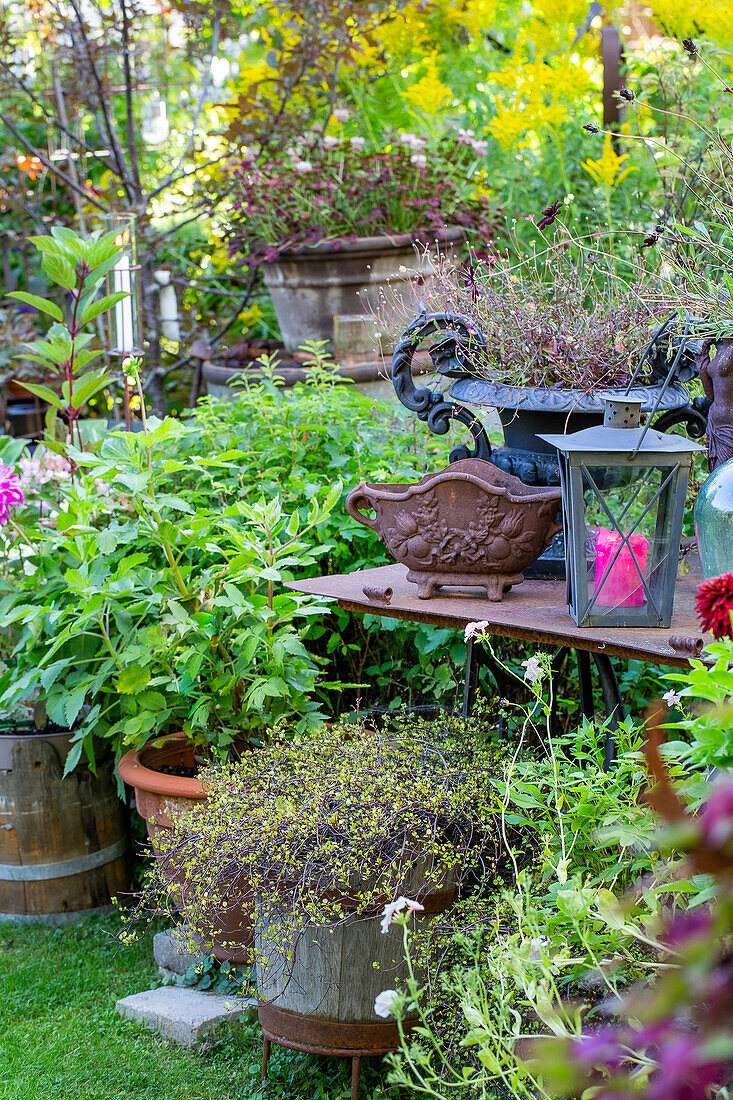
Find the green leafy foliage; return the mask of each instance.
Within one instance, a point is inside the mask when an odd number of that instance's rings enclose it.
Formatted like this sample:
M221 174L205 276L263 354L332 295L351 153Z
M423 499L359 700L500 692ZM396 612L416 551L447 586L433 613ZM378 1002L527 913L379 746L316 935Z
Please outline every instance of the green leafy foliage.
M62 414L68 426L70 441L82 446L82 437L78 422L82 409L96 393L109 384L110 378L105 371L88 372L89 364L102 353L88 347L94 336L83 329L129 295L124 291L98 297L98 293L120 250L114 230L102 235L99 230L86 239L71 229L54 225L50 235L30 238L42 258L42 268L49 282L67 291L70 302L67 321L59 305L40 296L23 291L14 291L7 295L51 317L53 321L45 338L26 343L19 357L40 365L44 373L58 379L57 385L52 386L31 382L22 382L26 389ZM48 445L54 449L63 449L50 439Z
M0 622L12 635L13 670L0 678L4 705L35 688L42 689L51 721L77 729L66 770L73 768L84 752L93 761L95 738L110 742L115 752L142 745L157 734L183 728L195 745L221 756L233 742L247 741L281 720L299 732L319 725L324 716L314 695L319 664L308 654L300 635L309 618L326 610L318 601L286 591L282 584L297 570L314 565L327 548L309 542L310 532L324 524L341 492L341 484L311 498L302 515L285 512L279 497L226 498L221 486L212 492L212 478L220 469L233 469L231 459L199 455L190 447L192 431L173 419L151 421L145 433L112 433L102 442L97 455L68 448L80 476L66 484L54 527L37 527L29 541L28 554L0 599ZM179 461L173 456L185 454L189 483L177 484Z

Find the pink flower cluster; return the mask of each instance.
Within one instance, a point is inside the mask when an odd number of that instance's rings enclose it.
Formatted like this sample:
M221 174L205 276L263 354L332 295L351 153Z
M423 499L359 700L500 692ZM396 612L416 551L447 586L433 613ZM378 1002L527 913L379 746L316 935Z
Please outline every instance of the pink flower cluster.
M0 525L5 525L10 517L10 511L23 503L25 498L21 489L19 476L12 467L0 466Z
M36 490L52 481L59 482L71 477L71 469L68 460L61 455L49 450L44 450L40 457L28 455L23 455L19 462L20 476L20 485L26 493Z

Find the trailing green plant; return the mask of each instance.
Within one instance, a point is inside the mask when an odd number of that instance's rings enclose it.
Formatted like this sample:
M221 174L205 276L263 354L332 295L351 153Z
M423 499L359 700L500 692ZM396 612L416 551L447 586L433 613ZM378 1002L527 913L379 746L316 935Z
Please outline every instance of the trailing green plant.
M392 1082L441 1100L451 1096L491 1100L507 1091L519 1097L554 1096L537 1065L526 1064L527 1042L540 1031L579 1038L609 1003L616 1003L633 982L663 976L671 964L664 956L664 929L671 916L692 908L702 913L715 891L702 866L690 874L676 852L661 859L657 826L646 804L640 733L627 723L618 733L618 760L611 775L603 771L604 727L585 723L575 736L556 737L551 733L552 693L548 659L540 654L524 662L525 677L533 696L525 706L509 704L513 751L494 784L510 877L493 879L494 890L464 903L453 915L429 961L429 986L420 974L426 952L406 926L404 934L411 974L393 1008L398 1020L408 1007L421 1017L410 1042L393 1062ZM527 748L538 741L544 750L528 758ZM688 775L676 764L672 775L686 783Z
M260 967L290 956L305 925L328 927L374 915L385 903L383 931L409 895L411 909L422 909L421 900L430 892L450 890L470 873L493 861L496 841L490 806L490 779L497 757L478 723L443 717L428 723L408 717L397 720L386 735L360 725L327 728L296 739L273 738L262 749L233 764L208 768L202 775L208 798L190 811L179 814L143 889L139 911L180 908L188 934L207 945L219 913L228 909L233 891L246 923L251 921L259 932L250 948ZM180 874L185 876L185 891L181 895Z
M22 381L24 388L50 405L51 413L47 421L49 437L46 445L60 452L63 445L56 440L57 413L61 415L70 443L84 447L79 421L83 407L111 381L105 370L91 369L92 364L103 352L90 346L95 335L85 329L129 295L121 291L99 297L99 291L121 250L114 231L103 234L97 230L87 238L64 226L53 226L50 235L30 238L42 258L41 266L48 281L66 293L70 301L66 318L60 305L44 297L24 291L12 291L8 297L18 300L51 318L53 322L45 338L26 343L20 358L40 365L43 371L56 376L58 389L34 382Z
M325 549L309 541L309 533L323 523L341 492L339 483L320 502L314 492L305 517L284 510L279 497L232 496L228 501L199 487L217 469L232 467L228 456L207 457L178 447L191 431L175 420L149 421L146 432L109 434L95 456L69 446L69 457L83 475L64 484L52 527L34 529L0 600L0 620L12 639L11 670L0 678L0 705L6 705L33 688L41 688L51 720L76 730L67 771L85 754L93 762L96 750L106 743L118 754L127 746L141 747L153 736L182 729L203 753L225 754L232 742L254 739L280 720L300 731L317 726L323 718L315 693L319 665L304 648L300 635L308 618L325 610L317 600L282 590L292 571L311 565ZM175 485L184 470L191 482Z

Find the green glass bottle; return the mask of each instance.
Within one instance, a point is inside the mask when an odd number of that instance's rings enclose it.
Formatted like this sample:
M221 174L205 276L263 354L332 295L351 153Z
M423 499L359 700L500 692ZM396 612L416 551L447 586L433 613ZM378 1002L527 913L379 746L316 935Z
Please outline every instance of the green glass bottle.
M694 519L703 579L717 576L733 571L733 458L717 468L706 480L699 491L694 509Z

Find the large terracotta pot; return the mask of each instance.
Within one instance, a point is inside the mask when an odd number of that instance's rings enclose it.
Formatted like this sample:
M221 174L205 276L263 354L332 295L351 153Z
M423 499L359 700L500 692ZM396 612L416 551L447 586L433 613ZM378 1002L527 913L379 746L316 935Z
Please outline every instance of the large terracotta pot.
M276 262L262 265L263 280L272 298L285 347L288 352L294 352L307 341L333 340L333 319L335 315L363 314L378 309L386 296L396 292L407 315L420 307L415 292L409 285L410 274L419 268L424 276L431 271L430 260L416 254L412 234L403 234L392 237L384 236L320 242L316 245L282 253ZM465 236L460 227L425 232L424 238L449 247L458 245Z
M194 751L185 734L180 732L152 742L140 750L131 750L122 757L118 765L118 774L123 781L134 788L136 808L145 821L153 850L159 856L161 837L172 831L174 822L180 814L190 810L206 798L206 790L198 778L167 774L159 770L163 766L191 768L195 766ZM237 891L233 889L226 908L219 913L215 928L211 929L210 942L202 946L219 960L242 964L247 963L252 937L250 921L244 916ZM181 889L185 891L185 880L181 879Z

